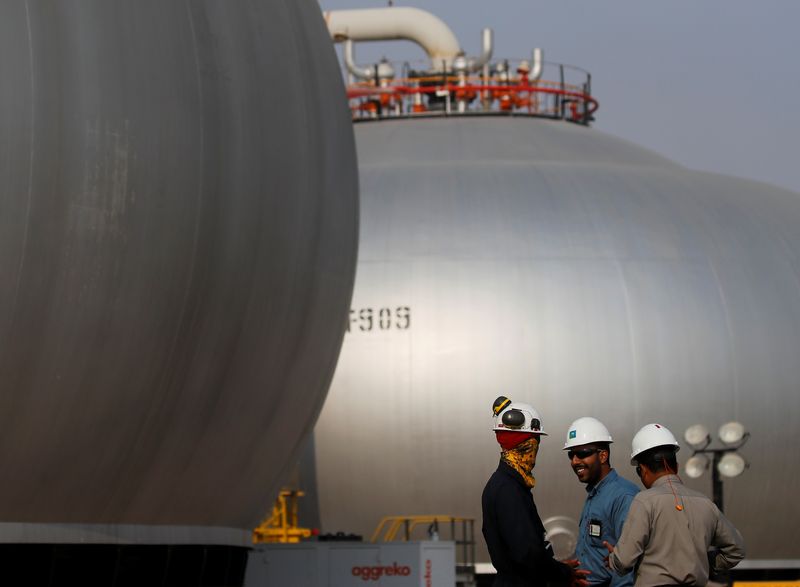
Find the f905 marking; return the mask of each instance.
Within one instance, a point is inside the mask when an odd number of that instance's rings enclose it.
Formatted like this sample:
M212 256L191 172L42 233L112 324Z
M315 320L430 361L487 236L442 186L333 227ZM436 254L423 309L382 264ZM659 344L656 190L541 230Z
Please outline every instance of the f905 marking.
M351 308L349 319L347 325L347 332L356 331L366 332L396 330L409 330L411 322L411 313L410 306L399 306L394 308L386 307L375 308L371 307L359 308Z

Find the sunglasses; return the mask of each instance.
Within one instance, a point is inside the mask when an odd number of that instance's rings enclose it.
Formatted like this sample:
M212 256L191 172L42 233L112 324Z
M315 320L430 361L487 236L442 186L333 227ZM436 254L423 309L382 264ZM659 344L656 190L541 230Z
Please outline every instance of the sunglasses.
M566 453L570 461L571 460L576 457L582 460L587 458L593 454L597 453L601 449L591 448L584 448L582 449L578 449L570 450Z

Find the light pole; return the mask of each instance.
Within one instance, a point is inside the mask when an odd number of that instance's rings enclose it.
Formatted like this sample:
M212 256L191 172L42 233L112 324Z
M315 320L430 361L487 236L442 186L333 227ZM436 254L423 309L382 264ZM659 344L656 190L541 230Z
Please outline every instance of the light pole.
M698 424L690 427L685 431L684 438L693 450L693 454L686 463L685 470L687 475L692 478L698 478L711 466L712 478L713 500L719 509L723 512L723 496L722 477L732 478L741 474L747 466L746 461L736 451L744 445L749 438L749 434L741 423L733 421L722 425L718 432L718 437L724 446L716 448L710 446L712 439L707 429L703 426ZM710 461L708 455L712 455Z

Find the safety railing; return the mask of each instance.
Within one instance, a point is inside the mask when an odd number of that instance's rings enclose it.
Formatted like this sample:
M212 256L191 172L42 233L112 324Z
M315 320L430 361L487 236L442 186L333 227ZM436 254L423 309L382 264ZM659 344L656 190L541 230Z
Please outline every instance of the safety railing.
M548 64L543 73L555 75L559 81L530 80L525 70L518 66L515 71L513 62L506 60L485 69L481 75L456 74L451 72L439 74L416 74L405 63L402 77L388 79L379 77L379 68L375 68L376 78L348 84L347 91L350 107L355 121L405 117L501 114L559 119L586 125L593 122L598 103L591 93L591 75L581 69L561 64Z
M371 542L411 541L416 539L439 540L452 540L456 546L456 573L474 573L475 556L474 519L441 515L418 515L416 516L388 516L381 519L371 538Z

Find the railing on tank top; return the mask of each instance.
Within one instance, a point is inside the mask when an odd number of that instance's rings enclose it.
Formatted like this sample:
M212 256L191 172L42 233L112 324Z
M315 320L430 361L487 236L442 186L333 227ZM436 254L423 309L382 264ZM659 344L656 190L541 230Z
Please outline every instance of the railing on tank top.
M481 115L491 114L541 117L562 120L589 126L599 105L591 93L591 74L577 67L546 62L542 73L556 76L559 81L529 80L524 70L519 67L520 60L504 60L478 74L438 73L417 73L406 62L401 66L402 76L390 79L379 79L377 66L375 79L348 83L347 94L354 121L394 118Z

